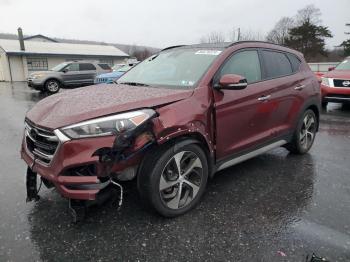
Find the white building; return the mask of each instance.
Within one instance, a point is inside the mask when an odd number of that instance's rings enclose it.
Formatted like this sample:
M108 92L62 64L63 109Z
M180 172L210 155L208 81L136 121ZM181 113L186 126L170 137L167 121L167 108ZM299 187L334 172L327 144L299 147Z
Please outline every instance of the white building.
M60 43L47 37L40 35L35 36L29 37L23 39L24 49L20 44L20 40L14 40L0 39L0 81L25 81L29 74L35 71L44 71L53 67L62 62L74 60L96 60L111 65L124 63L130 56L114 46L104 45L72 44L68 43Z

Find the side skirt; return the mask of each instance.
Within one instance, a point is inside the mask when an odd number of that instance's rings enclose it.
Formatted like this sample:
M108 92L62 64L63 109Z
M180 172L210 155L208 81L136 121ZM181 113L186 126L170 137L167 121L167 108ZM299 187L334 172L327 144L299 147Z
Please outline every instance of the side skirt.
M254 157L266 152L270 150L284 145L289 142L286 141L288 140L279 140L275 142L274 142L254 150L241 155L233 158L224 162L220 162L217 166L216 171L219 171L229 167L237 164Z

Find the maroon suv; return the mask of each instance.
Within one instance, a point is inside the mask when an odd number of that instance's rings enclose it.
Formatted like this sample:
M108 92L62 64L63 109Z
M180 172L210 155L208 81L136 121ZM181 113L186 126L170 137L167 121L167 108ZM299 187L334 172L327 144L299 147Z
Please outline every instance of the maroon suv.
M284 146L292 153L303 154L311 148L318 128L321 98L319 82L306 63L301 53L277 45L261 42L238 42L210 45L206 44L170 47L147 59L133 68L112 85L92 86L77 90L72 90L48 97L37 104L27 113L21 155L28 165L27 176L27 188L28 200L38 199L36 180L37 173L45 185L56 189L74 205L73 210L79 210L77 202L85 204L103 199L108 192L122 181L136 179L140 197L162 215L169 217L180 215L193 208L200 200L205 190L208 179L221 170L277 147Z

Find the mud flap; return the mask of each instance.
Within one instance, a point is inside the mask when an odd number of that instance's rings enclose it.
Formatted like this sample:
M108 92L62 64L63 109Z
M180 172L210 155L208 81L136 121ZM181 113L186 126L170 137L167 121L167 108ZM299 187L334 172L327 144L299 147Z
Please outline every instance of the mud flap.
M35 201L36 201L40 200L40 196L38 195L37 184L37 173L33 172L29 167L27 167L26 180L26 185L27 195L26 202Z

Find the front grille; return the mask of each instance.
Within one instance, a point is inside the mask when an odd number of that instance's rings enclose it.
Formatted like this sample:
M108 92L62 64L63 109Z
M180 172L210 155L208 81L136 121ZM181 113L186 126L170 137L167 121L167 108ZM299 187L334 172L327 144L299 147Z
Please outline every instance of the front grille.
M57 148L59 144L59 140L57 136L51 131L36 127L27 121L25 124L25 138L26 146L29 152L37 159L46 164L50 164L50 163L53 158Z
M342 79L336 79L332 80L334 81L334 86L337 87L349 87L350 89L350 80Z

